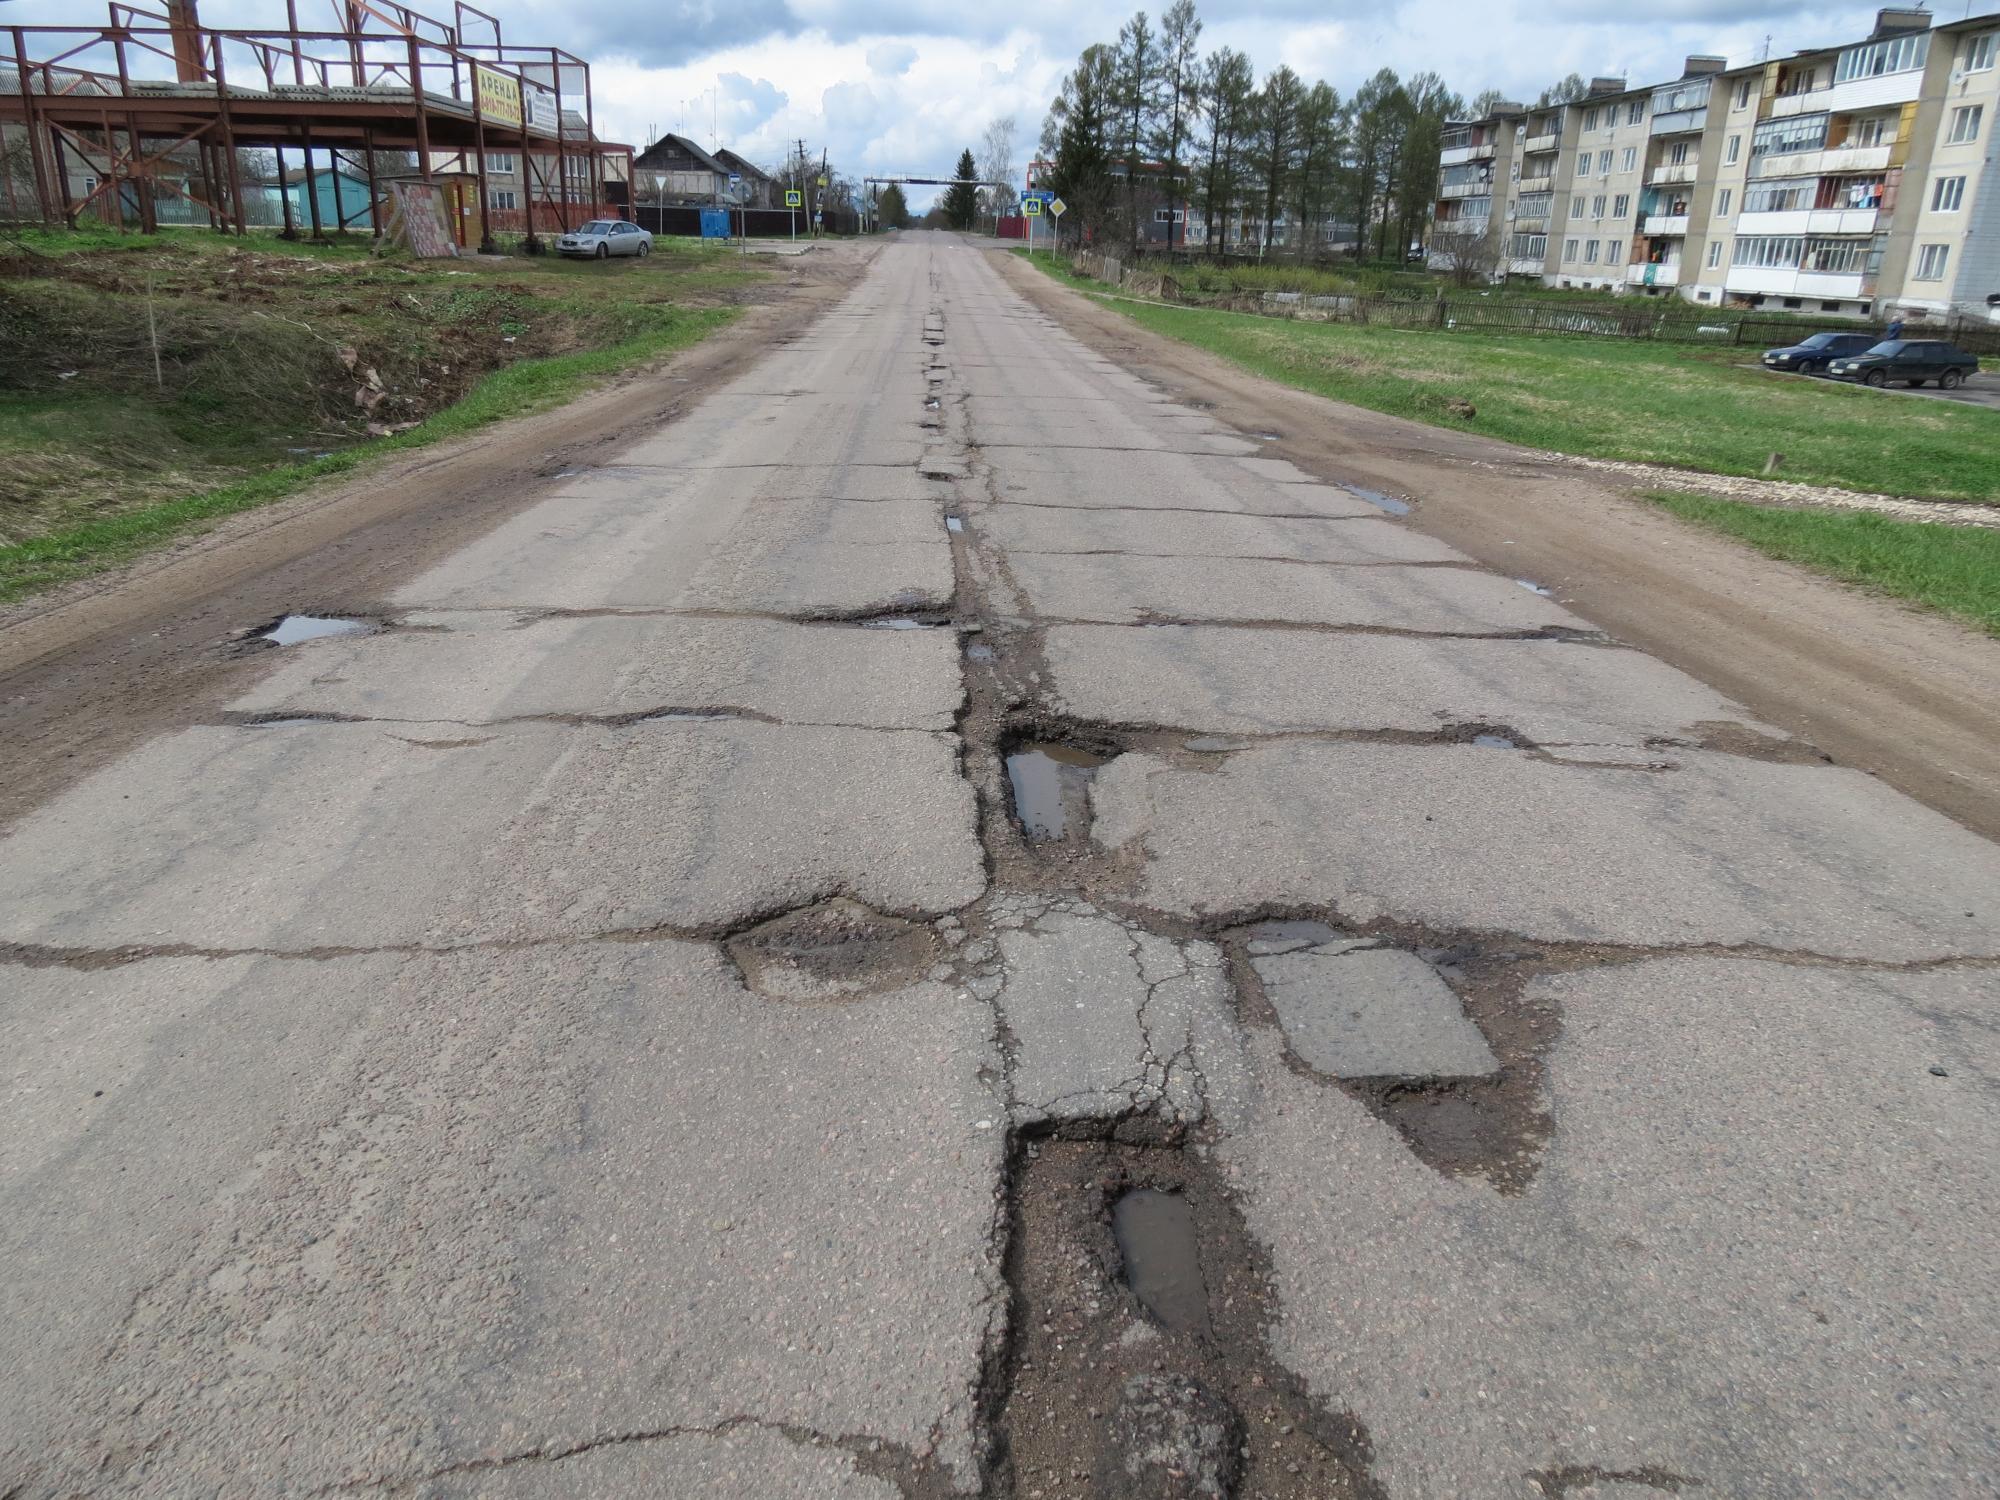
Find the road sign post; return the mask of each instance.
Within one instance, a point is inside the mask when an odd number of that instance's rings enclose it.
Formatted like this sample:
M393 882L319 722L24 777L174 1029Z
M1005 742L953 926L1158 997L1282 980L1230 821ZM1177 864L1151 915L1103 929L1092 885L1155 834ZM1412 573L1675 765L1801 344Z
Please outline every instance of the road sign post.
M792 241L796 241L797 235L797 212L803 201L803 194L801 190L795 189L788 189L785 194L785 200L790 220Z
M1048 210L1055 222L1052 226L1052 243L1051 254L1053 259L1056 243L1059 242L1059 221L1066 208L1065 202L1060 197L1052 199L1048 206Z

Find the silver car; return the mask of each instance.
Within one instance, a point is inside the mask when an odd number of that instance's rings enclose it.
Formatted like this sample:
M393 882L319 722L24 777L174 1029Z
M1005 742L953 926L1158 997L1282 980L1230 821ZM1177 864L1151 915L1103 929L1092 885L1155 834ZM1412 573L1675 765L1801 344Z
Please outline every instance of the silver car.
M653 235L635 224L618 220L599 219L588 222L558 239L556 249L562 256L601 259L617 256L646 257L651 251Z

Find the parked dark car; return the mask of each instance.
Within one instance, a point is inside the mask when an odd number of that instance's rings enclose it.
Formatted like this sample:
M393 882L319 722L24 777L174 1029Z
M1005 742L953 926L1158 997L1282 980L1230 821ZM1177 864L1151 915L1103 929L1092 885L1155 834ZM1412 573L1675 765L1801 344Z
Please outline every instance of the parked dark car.
M1873 334L1824 332L1812 335L1796 345L1768 350L1761 357L1766 367L1803 373L1825 372L1832 360L1860 354L1872 347L1877 340Z
M1978 358L1944 341L1898 339L1882 341L1860 355L1836 359L1829 365L1829 373L1837 378L1861 381L1879 388L1893 381L1919 387L1934 378L1942 389L1955 388L1979 369Z

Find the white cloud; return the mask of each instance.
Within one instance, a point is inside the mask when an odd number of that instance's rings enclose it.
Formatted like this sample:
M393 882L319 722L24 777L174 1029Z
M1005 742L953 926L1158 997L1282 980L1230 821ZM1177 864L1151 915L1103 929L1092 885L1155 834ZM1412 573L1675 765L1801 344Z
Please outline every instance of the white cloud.
M1135 0L1079 5L1062 0L1019 0L1008 6L944 5L918 0L478 0L501 18L510 42L557 44L591 61L599 133L640 146L670 128L776 163L789 139L803 138L847 174L945 175L992 118L1013 114L1024 167L1056 86L1084 44L1113 39ZM1866 35L1874 6L1843 1L1807 10L1804 0L1664 0L1640 17L1577 0L1201 0L1204 49L1225 44L1247 51L1261 76L1282 60L1310 79L1323 76L1346 96L1383 65L1403 73L1431 69L1467 97L1489 86L1526 99L1568 71L1624 75L1635 84L1677 77L1686 53L1722 53L1738 64L1758 58L1768 33L1774 55ZM200 0L205 21L238 28L282 24L284 0ZM77 24L93 0L11 0L3 10L9 24ZM410 0L420 10L446 16L448 0ZM1991 11L2000 0L1974 0Z

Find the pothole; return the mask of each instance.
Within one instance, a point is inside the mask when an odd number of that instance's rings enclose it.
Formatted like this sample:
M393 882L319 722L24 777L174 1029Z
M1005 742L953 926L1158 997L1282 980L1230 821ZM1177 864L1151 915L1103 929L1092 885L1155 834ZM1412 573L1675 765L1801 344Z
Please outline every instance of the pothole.
M1485 748L1515 749L1520 748L1512 739L1505 736L1491 733L1480 733L1473 736L1471 742L1475 746Z
M1555 597L1552 590L1531 580L1518 578L1513 581L1519 586L1542 597Z
M945 523L950 532L957 533L962 533L964 528L962 518L955 516L946 516Z
M1089 791L1094 772L1115 757L1073 744L1051 740L1024 743L1006 754L1005 763L1016 820L1031 842L1050 842L1087 836L1090 820Z
M291 645L318 639L370 633L379 627L364 619L288 614L260 630L252 632L254 637L281 646Z
M1413 507L1407 502L1373 489L1342 483L1337 487L1388 513L1399 515L1408 515Z
M843 897L790 912L731 937L725 946L751 988L771 998L804 1002L847 1001L918 980L943 951L937 934L928 927L882 913Z
M1315 919L1260 921L1227 934L1245 1020L1278 1028L1293 1072L1347 1093L1396 1130L1413 1154L1443 1175L1483 1177L1503 1193L1518 1193L1533 1179L1552 1126L1542 1091L1544 1060L1560 1023L1553 1003L1528 999L1529 981L1550 972L1604 961L1596 952L1501 952L1475 945L1435 946L1434 940L1354 933Z
M1013 1334L998 1422L1002 1492L1019 1497L1093 1496L1110 1500L1225 1500L1238 1495L1284 1500L1344 1500L1381 1495L1368 1475L1369 1439L1357 1419L1321 1408L1264 1347L1277 1307L1263 1257L1198 1146L1187 1150L1052 1138L1023 1143L1013 1181L1008 1259Z

